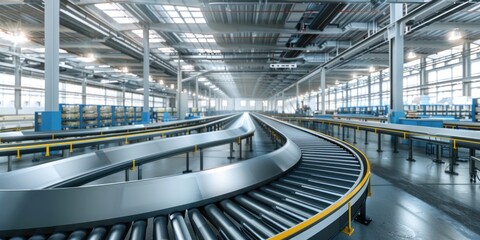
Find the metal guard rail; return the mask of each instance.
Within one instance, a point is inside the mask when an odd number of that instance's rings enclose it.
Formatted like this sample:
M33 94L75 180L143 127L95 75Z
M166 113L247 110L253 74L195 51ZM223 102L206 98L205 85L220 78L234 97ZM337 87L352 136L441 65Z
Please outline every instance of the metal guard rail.
M243 117L236 122L228 129L219 131L192 135L186 135L168 139L162 139L99 150L92 153L85 154L10 172L2 174L0 174L0 189L35 189L79 186L98 179L123 170L157 160L184 153L198 151L204 148L221 145L254 135L255 127Z
M127 133L131 132L140 131L164 129L201 123L217 120L232 115L231 114L222 115L202 118L198 119L174 121L175 122L167 122L148 124L142 124L123 126L108 127L85 129L71 130L63 131L41 132L25 131L27 132L0 133L0 143L17 142L21 141L42 140L50 140L73 137L79 137L99 135L105 135L117 133L121 134L127 132Z
M355 146L345 141L315 131L282 121L283 123L301 130L328 140L337 144L348 150L359 159L360 163L364 166L362 175L357 180L353 187L347 194L325 209L312 217L297 225L270 238L271 240L290 239L297 239L316 238L323 239L330 238L340 226L344 232L353 231L351 224L353 213L358 212L363 204L365 204L366 197L371 195L370 179L371 175L371 168L370 163L366 155ZM347 227L343 228L345 222L348 222ZM273 120L278 121L276 118L268 117ZM365 218L366 216L361 216Z
M203 129L208 130L209 127L228 122L239 115L232 115L227 117L204 124L188 127L176 128L169 130L148 130L145 132L114 134L113 136L105 135L91 137L71 139L64 139L47 141L30 143L12 144L6 144L0 145L0 156L10 156L15 155L18 160L22 156L20 154L45 152L45 156L50 156L50 151L68 149L71 154L74 148L90 146L115 142L121 142L127 144L130 142L128 141L157 137L161 136L163 139L169 135L172 135L184 133L188 134L192 131L200 131Z

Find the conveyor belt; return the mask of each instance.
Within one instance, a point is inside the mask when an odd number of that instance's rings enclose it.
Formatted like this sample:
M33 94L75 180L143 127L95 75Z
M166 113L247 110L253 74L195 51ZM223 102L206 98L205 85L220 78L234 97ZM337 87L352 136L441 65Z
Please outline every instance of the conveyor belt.
M42 239L49 237L53 239L62 239L66 238L81 239L84 235L91 239L123 239L131 226L130 239L143 239L147 235L153 234L154 239L219 239L262 239L273 237L280 239L295 237L301 240L312 237L327 239L337 234L347 225L348 211L347 203L351 203L354 215L363 205L366 197L370 171L367 159L356 150L338 141L325 137L262 117L263 121L286 137L285 147L266 155L273 156L282 162L279 166L286 173L273 181L262 178L256 179L257 183L247 187L243 187L243 191L234 187L268 173L272 167L265 157L261 157L204 172L195 173L197 178L209 176L210 181L201 181L198 187L211 192L217 189L230 189L230 194L218 195L202 193L204 200L186 205L180 202L191 196L186 192L184 197L173 199L171 195L175 195L185 190L183 182L195 174L186 174L173 179L170 184L176 182L175 186L165 187L170 190L157 204L161 206L166 201L177 200L177 207L171 207L166 210L159 209L156 214L138 214L131 217L118 218L124 220L117 223L105 221L110 227L81 225L81 230L72 231L73 226L44 228L35 230L47 234L33 236ZM11 221L27 221L29 225L42 219L36 215L42 212L33 206L19 208L23 202L20 193L0 192L0 204L10 211L0 212L0 235L10 236L14 233L19 236L19 231L9 231L5 226L16 226ZM139 186L149 181L140 181L132 184L137 184L138 199L135 205L126 208L124 204L131 198L129 189L125 188L121 203L116 210L132 212L152 203L143 197L143 191L149 188ZM94 202L82 198L82 194L78 193L63 201L74 201L79 210L63 212L64 215L69 214L88 215L82 201ZM301 148L301 160L291 168L284 157L294 157L284 148L294 143ZM45 221L61 217L54 211ZM152 222L153 233L146 233L148 222ZM248 166L247 168L239 169L232 175L231 168ZM22 209L23 213L18 216L14 209ZM98 205L102 206L102 196L98 196ZM46 199L36 198L32 204ZM86 195L88 188L75 188L84 191ZM107 186L112 188L119 187L114 184ZM97 215L102 215L102 210L98 209ZM28 211L36 211L29 217ZM159 198L154 193L151 197ZM10 201L4 200L8 195ZM60 189L48 191L63 191Z
M160 139L134 144L108 148L85 154L39 165L6 173L0 175L0 189L36 189L58 187L69 187L82 185L92 181L129 168L132 166L132 161L135 161L136 167L146 163L186 152L186 151L220 145L235 141L239 138L244 138L253 135L255 129L253 124L247 116L240 117L226 129L220 131L181 136L168 139Z
M63 131L42 132L26 131L16 132L0 133L0 143L39 140L43 140L60 139L64 138L88 136L102 135L140 131L152 130L167 129L188 126L192 126L212 121L231 116L231 114L226 114L224 115L214 116L197 119L175 121L149 124L142 124L123 126L108 127L84 129L69 130Z

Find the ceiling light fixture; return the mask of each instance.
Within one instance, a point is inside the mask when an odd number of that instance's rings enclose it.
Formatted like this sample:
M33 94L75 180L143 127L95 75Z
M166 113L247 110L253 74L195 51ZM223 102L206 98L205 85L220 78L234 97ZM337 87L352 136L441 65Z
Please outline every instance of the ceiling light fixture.
M415 53L416 52L410 51L407 55L407 59L413 59L417 57Z
M375 71L375 67L371 66L369 68L369 72L371 73Z
M448 40L453 41L458 40L462 38L462 35L458 28L456 28L452 30L448 35Z

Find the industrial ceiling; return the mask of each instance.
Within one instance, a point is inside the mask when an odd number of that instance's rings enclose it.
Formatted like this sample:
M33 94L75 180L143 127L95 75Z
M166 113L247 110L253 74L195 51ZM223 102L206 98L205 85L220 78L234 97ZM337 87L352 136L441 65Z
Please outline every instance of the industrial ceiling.
M62 0L60 16L60 68L63 77L86 78L100 83L138 88L142 86L143 30L148 27L151 53L150 66L151 87L156 91L173 93L177 80L179 60L184 79L200 80L203 92L208 90L233 98L269 98L282 91L290 89L300 80L302 91L319 88L319 77L316 73L320 67L327 67L327 87L368 74L374 69L379 70L389 68L388 28L390 24L389 11L390 3L404 4L405 51L413 51L419 56L424 56L459 45L463 42L480 39L479 12L480 4L475 1L379 0L366 1L352 0L337 1L329 0L308 2L297 0L253 0L235 1L209 0ZM32 0L5 0L0 2L0 66L5 69L13 66L12 56L19 53L22 58L25 71L43 71L44 48L43 2ZM456 41L447 40L447 36L452 29L457 29L465 37ZM29 40L17 43L10 36L24 37Z

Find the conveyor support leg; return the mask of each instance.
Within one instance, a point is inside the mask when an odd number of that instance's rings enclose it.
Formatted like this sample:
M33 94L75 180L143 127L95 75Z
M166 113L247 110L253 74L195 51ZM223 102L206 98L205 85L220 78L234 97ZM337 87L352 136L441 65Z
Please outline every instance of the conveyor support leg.
M366 212L366 198L363 202L361 208L360 206L360 211L358 215L355 217L355 221L356 221L364 225L369 225L372 220L371 218L367 217Z
M203 171L204 167L204 162L203 153L203 149L201 148L199 149L200 153L200 170Z
M137 168L138 180L141 180L142 178L142 165L138 165Z
M357 144L356 138L357 140L356 136L356 134L357 130L355 128L353 131L353 144Z
M381 133L378 132L377 134L378 138L377 148L377 152L383 152L382 148L381 147L381 141L382 141L381 137Z
M408 158L405 160L410 161L415 161L415 159L413 159L413 140L412 138L408 138L409 152Z
M234 159L233 154L234 150L233 152L233 142L231 142L230 145L230 156L226 159L231 159L229 160Z
M250 148L249 146L250 153L251 152L253 152L253 142L252 144L253 140L253 136L252 135L249 139Z
M368 132L369 131L365 130L365 144L368 144Z
M184 173L188 173L192 172L189 168L189 152L187 152L186 155L186 170L182 172Z
M433 160L433 162L443 164L446 162L442 161L440 154L440 150L441 146L440 144L436 144L435 149L436 147L436 159Z
M242 141L240 137L239 142L239 155L238 160L241 160L242 158Z
M454 171L454 167L456 163L456 159L458 152L458 150L455 145L454 140L451 140L450 143L450 163L448 168L449 169L445 170L445 174L446 173L454 175L458 175L458 173Z
M394 150L393 153L398 153L398 148L397 150L398 146L398 140L397 136L392 136Z

